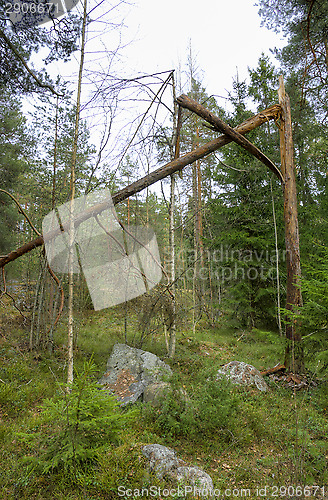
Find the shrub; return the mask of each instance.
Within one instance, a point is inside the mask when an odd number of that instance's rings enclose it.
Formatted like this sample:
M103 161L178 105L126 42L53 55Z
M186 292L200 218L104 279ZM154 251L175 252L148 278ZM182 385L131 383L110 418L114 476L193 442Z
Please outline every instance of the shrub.
M97 382L90 380L91 375L95 372L96 368L92 361L85 363L81 373L76 373L74 382L69 393L64 387L60 386L60 391L51 399L45 400L42 406L42 433L39 433L39 444L42 450L40 456L34 457L33 461L38 463L37 469L42 473L63 471L76 478L78 469L96 461L99 453L111 443L118 443L120 431L136 413L131 411L123 413L119 410L118 403L114 396L110 395L100 388Z
M239 398L237 393L233 391L230 383L225 379L216 381L211 371L205 370L199 375L195 381L195 388L193 393L190 397L182 390L179 381L175 376L171 382L172 386L172 390L167 393L163 399L160 409L146 408L143 413L145 418L152 421L155 429L163 434L172 438L181 437L190 438L195 440L201 437L211 437L220 435L226 437L231 434L235 424L235 418L237 414Z

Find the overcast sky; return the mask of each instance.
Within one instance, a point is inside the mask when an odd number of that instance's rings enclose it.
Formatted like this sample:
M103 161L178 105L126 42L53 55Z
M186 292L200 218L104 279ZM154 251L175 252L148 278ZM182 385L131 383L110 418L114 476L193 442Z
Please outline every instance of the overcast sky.
M116 66L119 75L129 77L174 69L185 71L190 48L199 68L203 84L208 94L226 97L232 89L232 82L237 73L241 81L248 76L247 67L255 69L262 51L276 62L269 49L283 46L286 42L282 37L262 26L255 0L168 0L128 0L118 7L112 8L112 4L106 0L100 3L96 0L90 0L89 7L92 11L93 20L99 19L99 23L91 23L89 30L85 68L85 76L88 87L91 83L87 77L87 68L97 67L106 73L108 65L106 50L113 51L119 44L126 47L120 50L121 58ZM64 79L70 80L75 89L80 53L76 52L71 63L64 65L60 63L55 71L60 73ZM110 23L119 23L124 19L124 29L114 29ZM81 11L82 3L75 8ZM224 101L219 101L220 106L224 106ZM94 3L100 4L93 10ZM122 72L122 60L124 68Z
M254 0L201 0L197 1L177 0L137 0L126 19L129 33L135 39L126 51L130 64L140 71L149 73L159 70L172 69L185 66L190 42L200 68L203 72L203 82L209 94L226 94L232 87L232 78L238 73L240 79L247 77L247 67L255 68L261 52L269 55L272 48L283 46L285 42L281 37L261 26L261 20L258 14L258 7L254 5Z
M90 9L94 4L100 4L98 8L92 11L92 18L100 22L90 24L84 73L84 102L88 102L88 92L94 92L97 84L93 71L93 67L102 75L108 71L109 63L107 51L115 50L119 43L126 47L120 51L121 57L115 65L114 74L127 77L177 69L186 70L190 44L194 57L201 72L202 82L208 94L223 97L217 99L219 105L224 108L228 94L232 89L232 82L238 71L239 80L244 80L248 75L247 68L255 68L262 52L270 56L270 49L283 46L286 42L278 35L262 26L255 0L201 0L197 2L184 0L131 0L130 5L124 4L111 10L111 3L106 0L101 4L96 0L90 0ZM149 103L141 100L137 113L133 115L132 102L124 101L120 103L123 113L115 118L115 129L118 136L122 136L122 129L128 139L132 137L138 125L139 118L146 110ZM101 136L106 115L102 109L98 112L93 104L84 109L82 116L87 119L93 142L98 148ZM54 79L58 73L66 80L70 81L72 90L76 89L77 76L80 55L78 51L69 63L55 62L50 73ZM108 157L112 158L117 149L115 133L113 139L114 149L108 148ZM120 23L124 17L124 28L120 30L114 29L110 23ZM81 11L81 3L76 8ZM42 64L40 56L37 61Z

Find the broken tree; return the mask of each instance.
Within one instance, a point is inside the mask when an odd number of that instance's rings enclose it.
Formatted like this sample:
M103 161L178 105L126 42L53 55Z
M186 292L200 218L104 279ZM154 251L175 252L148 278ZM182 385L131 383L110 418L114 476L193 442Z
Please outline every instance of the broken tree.
M293 372L302 373L304 369L304 361L302 340L297 319L298 308L302 305L302 297L300 283L301 272L300 261L297 201L297 194L295 172L290 103L288 95L286 94L282 77L280 77L280 86L278 91L280 110L279 116L280 120L279 129L280 135L281 171L260 151L244 137L198 103L183 94L178 99L179 104L202 117L214 128L224 133L234 141L257 158L275 174L282 184L284 200L284 214L287 276L286 297L286 309L288 313L286 320L286 335L285 366Z
M121 202L149 186L170 175L183 169L197 160L205 157L232 141L232 139L223 135L190 152L183 156L173 160L161 167L117 192L112 195L112 200L115 205ZM243 135L249 132L265 123L269 120L278 118L280 113L280 105L274 105L267 109L248 119L233 130ZM0 257L0 268L22 256L34 249L43 245L44 241L42 235L12 251L7 255ZM76 226L83 221L109 208L110 204L105 202L96 205L91 209L84 211L75 220Z
M294 313L301 304L301 293L299 285L300 271L299 241L297 215L297 201L294 168L291 120L289 100L284 90L283 82L281 78L279 93L279 105L275 105L259 113L233 129L198 103L183 95L177 99L179 105L196 113L211 124L213 128L225 134L181 157L175 159L158 169L112 195L112 200L115 205L162 179L182 169L186 166L212 153L228 143L234 141L252 154L274 173L283 185L285 229L287 256L287 309ZM279 120L280 117L280 135L282 172L255 146L242 136L271 119ZM303 371L303 354L300 334L297 327L297 323L294 319L287 324L286 335L288 340L285 361L290 369L299 371ZM40 236L0 259L0 268L36 247L43 245L43 238ZM75 225L79 225L83 221L110 207L107 202L103 202L81 213L75 220Z
M281 105L280 125L279 129L280 135L281 167L284 180L283 190L284 200L284 211L286 254L287 280L286 293L286 310L291 314L288 314L286 328L286 339L285 366L293 372L300 373L304 372L304 361L302 339L297 318L298 309L302 304L302 296L300 283L301 273L299 241L298 216L297 203L297 194L295 174L294 155L290 102L289 97L285 91L283 77L280 77L280 84L278 92L280 107Z

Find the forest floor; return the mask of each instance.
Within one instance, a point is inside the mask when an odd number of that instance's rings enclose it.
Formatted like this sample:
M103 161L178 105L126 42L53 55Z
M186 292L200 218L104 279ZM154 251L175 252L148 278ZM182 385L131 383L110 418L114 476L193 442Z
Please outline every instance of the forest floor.
M147 336L141 348L151 351L169 363L174 373L173 386L176 392L159 408L138 404L115 438L106 442L92 459L87 459L78 466L68 458L66 463L62 453L69 435L59 428L59 420L44 417L42 404L60 396L59 383L65 381L67 369L65 343L66 330L65 317L55 334L55 351L51 354L41 350L29 352L28 347L29 329L23 327L18 316L11 313L2 317L0 344L1 359L0 374L0 434L1 440L0 499L69 499L168 498L203 498L197 495L171 494L170 486L147 474L140 447L144 444L157 443L174 448L180 458L205 470L213 478L215 498L300 498L319 499L328 498L328 386L326 373L308 370L307 375L308 384L298 391L276 380L265 377L270 389L265 393L252 389L221 385L218 390L208 381L221 365L233 360L244 361L262 370L272 367L283 360L283 341L276 332L256 329L242 330L223 325L211 329L199 323L194 336L191 327L185 324L178 328L175 360L167 360L164 336L160 334ZM107 360L114 344L124 342L124 310L117 309L81 314L76 321L77 345L75 352L75 368L81 372L84 363L92 357L94 366L92 378L97 381L105 371ZM47 463L45 456L58 439L57 453L62 459L57 467L41 467ZM137 322L131 315L126 334L130 346L138 340ZM183 387L192 402L193 411L185 407L185 399L177 397ZM90 441L90 450L97 439L86 430L83 438Z

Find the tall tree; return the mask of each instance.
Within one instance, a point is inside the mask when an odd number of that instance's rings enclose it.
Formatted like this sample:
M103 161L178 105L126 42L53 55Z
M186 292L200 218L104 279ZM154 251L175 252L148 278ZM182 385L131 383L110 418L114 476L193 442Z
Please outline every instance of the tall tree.
M70 206L69 229L69 245L68 268L68 349L68 366L67 385L70 389L73 382L73 367L74 331L73 324L74 276L73 267L75 238L74 217L74 201L76 189L76 169L78 145L81 104L81 98L82 80L85 50L87 23L87 0L84 0L83 7L83 18L81 44L79 71L77 86L77 95L75 119L74 132L72 144L72 151L70 175Z
M210 222L215 236L216 250L213 254L213 272L220 283L233 316L245 325L257 325L264 321L271 323L276 314L275 286L276 260L274 226L272 216L272 204L270 186L271 181L277 200L276 207L281 210L281 196L279 183L270 178L269 172L251 155L234 144L222 150L214 175L216 185L217 197L208 204L211 214ZM249 88L237 78L233 84L234 92L229 96L234 109L226 119L233 125L250 116L250 112L247 108L248 96L253 94L259 108L265 105L272 104L273 94L269 88L271 69L263 58L257 69L251 72L252 83ZM270 136L265 126L249 135L249 139L258 146L272 159L279 157L277 134L273 129ZM279 238L281 242L282 224L279 225ZM260 81L263 88L259 86Z
M279 58L287 70L288 75L296 74L298 87L302 90L302 98L310 100L315 107L321 114L322 119L326 120L327 116L328 48L328 0L259 0L259 12L267 26L278 31L283 31L289 41L281 51L276 51Z

